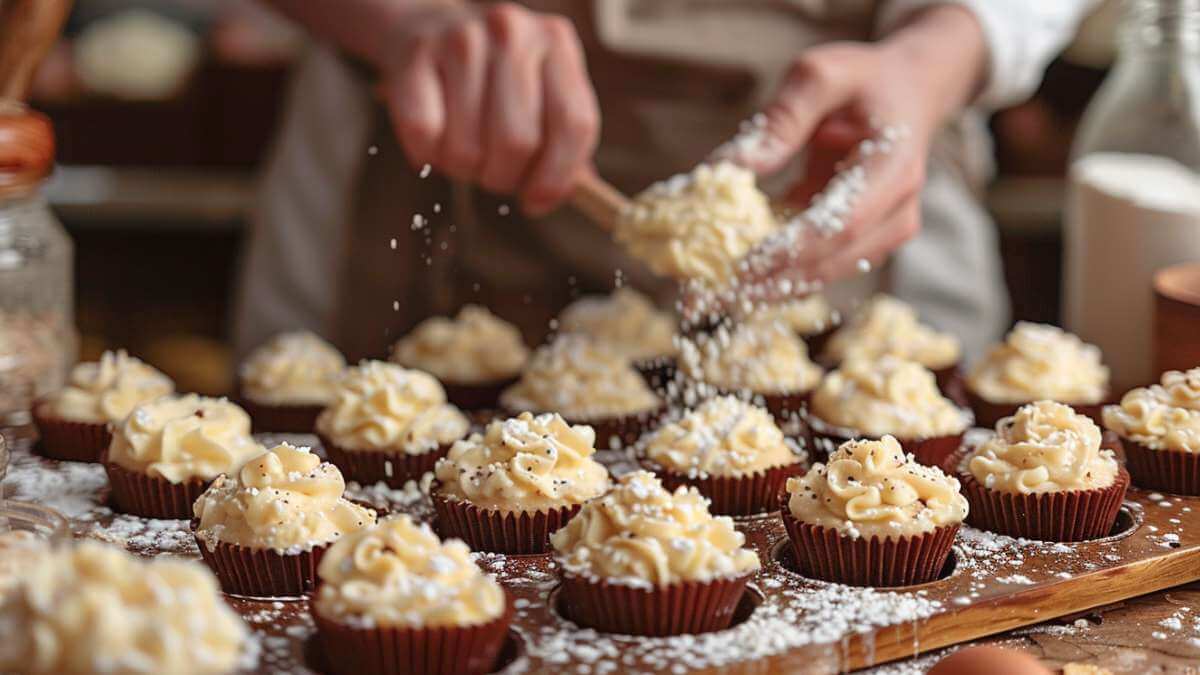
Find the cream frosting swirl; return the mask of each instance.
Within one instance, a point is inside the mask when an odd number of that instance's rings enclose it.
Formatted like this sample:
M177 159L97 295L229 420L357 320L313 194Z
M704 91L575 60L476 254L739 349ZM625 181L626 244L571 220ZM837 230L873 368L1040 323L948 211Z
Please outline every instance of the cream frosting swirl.
M492 421L484 434L476 434L451 446L447 457L439 460L435 470L442 494L469 502L481 508L508 512L548 510L567 505L580 504L605 492L608 486L608 471L594 459L595 433L589 426L570 426L558 414L548 413L535 416L526 412L514 418Z
M325 405L333 401L337 380L346 367L345 359L332 345L311 332L299 331L279 334L252 352L239 369L241 395L257 403L282 406Z
M960 483L937 468L918 464L912 456L906 456L897 440L889 435L879 439L846 442L832 454L826 464L817 464L804 476L788 479L789 511L800 522L832 528L852 537L896 538L926 533L943 526L961 523L968 513L968 501L959 493Z
M112 441L108 451L108 460L130 470L178 483L194 478L209 480L240 467L245 461L262 452L262 448L251 436L250 418L240 407L226 400L190 394L178 397L162 398L139 406L119 425L114 428Z
M961 344L954 335L939 332L921 323L914 308L901 300L885 295L878 295L873 298L852 317L849 322L831 337L825 354L833 363L839 363L854 356L872 358L889 355L917 362L932 370L947 368L956 364L961 358Z
M652 185L634 198L632 207L617 224L614 236L656 273L683 279L698 279L721 285L733 277L737 263L757 244L779 227L766 195L757 188L754 172L727 162L700 165L689 174L681 174Z
M874 437L890 434L910 440L952 435L963 432L969 424L969 416L939 392L934 375L920 364L890 356L884 356L876 360L855 357L845 362L822 381L813 394L811 406L812 413L821 421Z
M124 350L105 351L97 362L80 363L72 369L66 386L50 399L51 410L59 417L65 420L98 424L120 422L139 404L173 393L175 384L164 374L138 359L128 355Z
M662 403L634 368L619 353L587 336L576 334L564 334L535 351L520 380L502 393L501 404L510 411L557 412L573 422L581 422L646 413L658 408Z
M684 342L680 361L684 372L693 378L727 391L745 390L762 394L777 394L806 392L816 386L824 371L810 360L805 343L789 328L775 322L752 322L735 325L732 330L723 327L713 334Z
M749 321L777 322L786 326L798 335L806 337L823 332L838 324L839 315L822 294L813 294L800 299L793 299L774 304L753 307L750 311L742 313L742 318Z
M170 673L183 675L229 673L236 669L248 631L236 613L225 603L210 572L197 562L168 558L143 560L112 546L88 540L46 554L28 571L19 585L0 599L0 671L31 674L70 673Z
M628 359L635 361L674 355L677 350L675 342L678 324L672 315L656 308L646 296L629 287L621 287L608 296L592 296L581 298L565 308L558 318L558 328L565 333L583 333L609 346Z
M235 476L220 475L195 503L194 512L199 523L195 533L212 550L220 541L256 549L270 549L282 554L311 549L375 522L375 512L344 499L345 482L338 468L331 463L324 463L306 447L296 447L283 443L246 463Z
M981 361L973 367L966 380L970 389L986 400L995 403L1022 403L1045 399L1077 404L1095 404L1103 401L1108 392L1109 369L1102 364L1099 349L1082 341L1077 337L1054 326L1019 321L1003 342L991 348Z
M1089 417L1077 414L1068 405L1047 401L1041 401L1020 407L1016 414L997 423L995 436L978 447L966 460L969 472L986 487L995 491L1024 494L1098 489L1112 485L1118 473L1118 465L1112 451L1101 449L1101 430Z
M530 355L520 331L513 325L495 316L485 308L477 305L465 305L454 318L434 317L425 320L394 346L392 360L404 366L428 372L444 382L458 384L475 384L501 381L518 375Z
M757 570L760 565L757 553L745 547L745 536L734 528L732 519L724 516L715 517L710 514L707 500L693 488L680 487L673 493L668 492L654 474L643 470L627 474L604 496L589 502L561 529L551 535L551 542L562 564L569 573L639 586L659 587L685 581L704 581L741 576Z
M708 400L676 421L663 425L644 440L643 454L646 458L673 472L696 476L712 475L736 477L798 463L804 459L803 453L788 441L767 411L729 395Z
M503 590L475 564L466 545L458 540L440 541L427 524L417 524L407 515L401 515L341 537L325 554L317 571L322 582L314 602L314 611L323 617L363 626L431 628L479 625L494 620L503 614L506 602Z
M1158 385L1134 389L1125 394L1118 406L1106 406L1103 411L1103 420L1106 427L1121 436L1153 449L1182 451L1196 453L1200 452L1200 367L1185 371L1169 371L1163 374Z
M379 361L365 361L348 370L339 381L334 402L324 409L316 421L317 432L346 450L364 450L402 451L410 454L421 454L463 438L469 429L469 421L457 408L446 403L445 392L437 380L426 373Z

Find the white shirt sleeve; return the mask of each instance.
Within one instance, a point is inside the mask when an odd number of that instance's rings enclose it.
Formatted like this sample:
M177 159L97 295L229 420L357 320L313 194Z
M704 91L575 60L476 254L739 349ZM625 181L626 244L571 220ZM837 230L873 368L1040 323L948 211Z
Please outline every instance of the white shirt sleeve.
M971 11L979 21L986 39L989 58L988 78L974 104L981 107L996 108L1012 105L1029 97L1037 89L1047 65L1072 39L1080 21L1095 4L1097 0L886 0L879 15L878 26L881 33L885 33L901 22L914 11L938 4L958 4Z

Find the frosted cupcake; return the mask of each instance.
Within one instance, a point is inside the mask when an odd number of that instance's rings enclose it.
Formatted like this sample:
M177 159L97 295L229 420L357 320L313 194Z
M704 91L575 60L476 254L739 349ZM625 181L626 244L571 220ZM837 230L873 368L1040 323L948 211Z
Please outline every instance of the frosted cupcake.
M683 370L688 377L712 387L721 393L751 394L760 399L780 424L786 424L797 415L822 377L824 371L809 359L806 345L786 327L774 322L754 322L736 325L732 329L718 328L716 332L685 343L681 360Z
M119 548L91 541L82 541L46 555L24 575L17 587L0 596L0 626L4 626L4 639L0 641L0 672L32 675L66 673L170 673L182 675L217 675L236 671L249 633L239 616L222 600L213 576L199 563L165 557L149 560L140 559Z
M608 471L594 459L595 433L585 425L570 426L557 414L548 413L535 416L527 412L515 418L491 422L483 434L476 434L453 445L447 457L438 462L433 499L437 515L437 526L440 536L462 538L475 550L514 554L545 553L550 534L564 525L587 500L605 493L609 483Z
M795 299L756 308L740 317L744 320L755 321L777 322L787 327L804 341L810 354L822 355L830 338L840 325L840 315L821 294L813 294L800 299Z
M1000 419L1013 415L1021 405L1039 400L1051 400L1067 404L1099 423L1102 405L1109 394L1109 369L1102 364L1099 349L1054 326L1019 321L1003 342L991 348L982 360L972 368L966 379L966 393L979 425L993 427Z
M316 422L316 429L327 455L347 479L364 484L372 484L381 481L398 488L432 470L437 460L444 456L450 445L467 435L470 423L460 410L446 402L445 393L438 381L426 373L379 361L363 361L356 367L349 369L339 381L333 403L323 410Z
M761 567L757 554L745 546L745 539L728 517L710 515L705 499L693 488L681 488L669 493L652 473L639 471L624 475L608 494L587 503L570 523L550 538L563 573L561 605L571 621L604 632L659 636L717 631L729 627L750 576Z
M425 320L393 347L392 360L406 367L420 370L433 375L442 383L449 401L466 410L495 408L501 391L516 381L529 356L529 351L519 330L514 326L490 313L486 308L475 305L466 305L455 318L435 317Z
M527 411L537 413L556 412L571 424L588 424L596 431L596 443L603 447L633 443L659 416L663 403L626 359L614 350L586 336L575 334L564 334L535 351L519 381L504 391L500 399L502 407L511 417Z
M678 327L674 316L657 308L646 296L629 287L621 287L608 296L590 296L578 299L563 310L558 319L558 328L561 332L585 334L617 351L634 364L652 386L663 387L673 379L677 349L675 342Z
M252 352L239 368L238 379L239 400L250 415L256 432L312 433L316 418L322 409L334 400L337 380L346 368L345 358L332 345L310 332L301 331L279 334Z
M642 439L639 445L643 465L656 473L670 491L684 484L693 486L710 501L710 509L713 514L739 516L778 509L778 498L788 477L802 473L806 455L794 442L786 438L767 411L729 396L710 399L678 420L665 424Z
M169 378L154 368L121 350L104 352L99 361L80 363L72 369L65 387L54 394L34 403L33 415L40 437L37 447L40 454L55 459L96 463L111 441L110 426L121 423L136 405L173 393L175 385Z
M906 452L914 454L924 464L938 465L959 446L964 432L971 424L971 414L956 405L939 391L933 374L920 364L890 356L883 356L874 361L854 356L823 380L812 396L807 418L815 452L827 454L846 441L865 438L878 439L890 434L899 440Z
M1200 495L1200 367L1185 372L1169 371L1162 375L1161 384L1132 390L1123 397L1119 406L1105 406L1103 413L1104 426L1120 437L1124 448L1126 464L1136 486L1186 495Z
M1080 541L1105 536L1111 531L1129 482L1129 476L1120 466L1111 450L1101 449L1101 429L1089 418L1060 403L1040 401L1020 407L1016 414L998 422L995 436L964 457L958 469L964 492L971 503L970 523L977 527L1014 537L1052 541Z
M110 498L118 511L144 517L186 519L192 517L192 505L209 483L220 474L234 471L252 457L262 452L262 447L250 436L251 420L244 410L227 400L191 395L158 399L137 407L113 432L113 439L103 459L111 488Z
M476 566L466 545L456 540L440 542L427 525L415 523L405 514L344 536L327 551L319 568L321 583L311 607L327 670L338 675L398 675L408 673L435 675L480 675L494 670L513 613L502 588Z
M237 473L217 477L194 505L193 529L203 558L217 576L226 593L255 597L299 597L315 588L316 569L325 550L339 537L375 523L375 512L344 499L345 484L336 466L323 462L306 447L294 447L284 443L247 462Z
M860 308L850 321L831 337L821 359L831 365L837 365L855 356L873 359L888 355L916 362L935 373L940 388L947 393L953 393L953 387L957 386L958 369L962 354L961 343L954 335L938 331L920 322L916 310L905 302L886 295L877 295Z
M957 532L968 511L968 502L959 492L959 482L937 468L918 464L891 435L880 440L848 441L831 454L826 464L816 464L805 476L789 479L782 513L798 569L805 576L850 585L891 587L924 583L936 579L944 567Z

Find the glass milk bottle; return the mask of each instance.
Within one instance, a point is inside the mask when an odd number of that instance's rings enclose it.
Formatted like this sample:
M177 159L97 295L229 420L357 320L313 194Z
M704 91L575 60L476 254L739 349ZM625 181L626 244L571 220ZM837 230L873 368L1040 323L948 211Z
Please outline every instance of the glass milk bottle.
M1200 0L1129 0L1120 33L1117 62L1086 112L1073 148L1064 245L1065 326L1083 339L1099 346L1112 370L1113 396L1157 378L1152 369L1153 294L1151 278L1157 269L1179 262L1200 259Z

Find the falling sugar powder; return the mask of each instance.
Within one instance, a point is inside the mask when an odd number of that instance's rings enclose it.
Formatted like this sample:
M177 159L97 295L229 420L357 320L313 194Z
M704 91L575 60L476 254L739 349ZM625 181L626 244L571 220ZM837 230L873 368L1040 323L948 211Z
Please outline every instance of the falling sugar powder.
M419 173L419 177L423 179L426 178L431 174L432 168L430 164L424 164L421 169Z
M499 215L504 216L508 216L510 213L510 206L506 204L502 204L498 206L497 211Z

